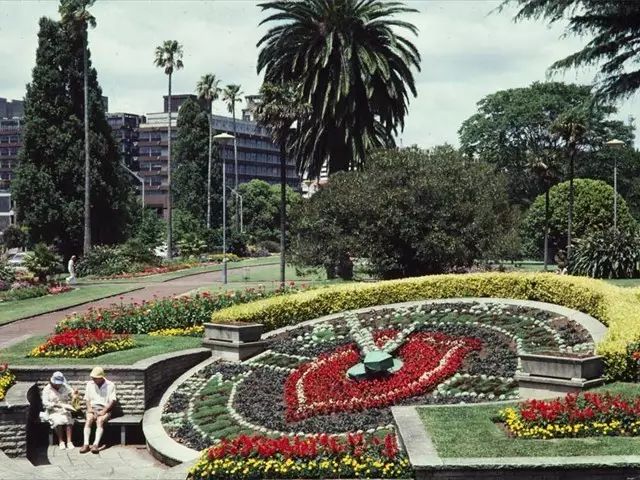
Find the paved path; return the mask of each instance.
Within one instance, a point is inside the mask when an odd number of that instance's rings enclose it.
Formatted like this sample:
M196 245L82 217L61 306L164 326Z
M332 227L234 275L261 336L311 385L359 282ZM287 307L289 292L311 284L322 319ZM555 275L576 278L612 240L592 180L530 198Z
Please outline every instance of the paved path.
M103 450L98 454L87 453L81 455L78 448L71 451L61 450L56 447L50 447L46 450L42 450L33 460L33 465L27 459L16 459L0 458L0 480L64 480L68 479L87 480L184 480L186 476L183 468L175 467L171 468L158 462L147 451L144 445L130 445L125 447L113 446Z
M155 297L169 297L179 295L203 286L215 284L222 285L222 271L215 271L183 277L165 282L148 283L140 282L143 289L115 296L54 312L44 314L17 321L0 327L0 349L35 335L46 335L52 332L57 322L66 316L75 312L81 313L86 311L90 308L107 307L115 303L122 302L129 303L147 301L151 300ZM270 265L246 267L253 269L266 268Z

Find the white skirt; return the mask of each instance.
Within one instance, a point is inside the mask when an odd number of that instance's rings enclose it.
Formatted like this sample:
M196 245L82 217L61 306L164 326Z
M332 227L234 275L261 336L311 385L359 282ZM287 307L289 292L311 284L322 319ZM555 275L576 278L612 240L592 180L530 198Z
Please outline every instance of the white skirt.
M49 422L52 428L59 426L69 425L73 425L73 419L71 413L63 410L64 411L57 411L50 413L46 412L42 412L40 415L41 419Z

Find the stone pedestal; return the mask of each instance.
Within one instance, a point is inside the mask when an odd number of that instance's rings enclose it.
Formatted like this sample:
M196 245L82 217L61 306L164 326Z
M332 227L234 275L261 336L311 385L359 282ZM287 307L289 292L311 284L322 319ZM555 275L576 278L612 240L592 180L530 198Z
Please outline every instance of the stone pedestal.
M254 323L232 323L228 324L220 323L204 323L205 328L203 346L211 349L214 355L222 359L232 361L242 361L250 358L264 351L268 347L268 342L260 340L264 328L262 324Z

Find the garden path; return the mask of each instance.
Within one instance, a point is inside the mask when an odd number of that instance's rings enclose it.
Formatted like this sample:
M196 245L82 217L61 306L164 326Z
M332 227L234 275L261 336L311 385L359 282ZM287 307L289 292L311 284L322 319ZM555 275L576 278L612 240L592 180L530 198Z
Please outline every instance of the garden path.
M39 315L0 326L0 349L5 348L15 343L22 341L31 336L38 335L46 335L52 332L57 322L73 312L81 313L93 308L104 308L119 302L133 303L152 300L156 297L170 297L186 293L197 288L209 285L222 285L222 271L215 271L183 277L163 282L145 282L141 280L139 283L143 288L139 290L130 292L123 295L109 297L81 305ZM268 265L247 267L252 271L271 267Z

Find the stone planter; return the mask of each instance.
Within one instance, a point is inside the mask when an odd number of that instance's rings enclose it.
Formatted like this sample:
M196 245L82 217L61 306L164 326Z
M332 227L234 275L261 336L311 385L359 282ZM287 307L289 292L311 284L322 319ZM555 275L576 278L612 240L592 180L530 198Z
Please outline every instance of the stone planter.
M569 357L533 354L521 354L520 358L523 372L516 374L515 378L518 382L521 398L546 398L569 393L576 393L600 385L604 383L603 375L604 365L602 357L593 355L588 357Z
M260 340L264 328L262 324L254 323L235 323L231 324L215 323L204 323L205 328L203 346L209 348L213 351L214 355L224 360L237 361L242 361L252 357L265 350L269 342Z
M252 342L259 341L264 329L263 324L253 323L236 323L232 324L212 323L204 323L205 333L205 338L236 343L245 342Z
M602 357L598 356L580 357L568 357L547 355L529 354L520 355L523 372L531 375L571 380L572 379L579 379L590 380L599 378L603 375L604 365Z

